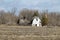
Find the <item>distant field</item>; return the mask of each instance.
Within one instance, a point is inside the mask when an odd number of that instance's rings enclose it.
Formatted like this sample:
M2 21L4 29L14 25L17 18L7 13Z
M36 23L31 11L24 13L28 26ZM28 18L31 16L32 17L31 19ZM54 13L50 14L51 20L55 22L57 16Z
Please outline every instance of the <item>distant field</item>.
M0 28L0 40L60 40L60 27L38 27L26 26L11 26L1 25Z

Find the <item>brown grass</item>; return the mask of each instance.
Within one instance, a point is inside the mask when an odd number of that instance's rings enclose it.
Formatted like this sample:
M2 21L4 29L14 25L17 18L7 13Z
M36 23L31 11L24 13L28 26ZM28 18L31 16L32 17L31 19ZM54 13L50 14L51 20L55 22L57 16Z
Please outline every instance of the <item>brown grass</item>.
M60 27L52 27L54 26L50 27L38 27L26 26L11 26L1 25L0 28L0 40L60 40Z

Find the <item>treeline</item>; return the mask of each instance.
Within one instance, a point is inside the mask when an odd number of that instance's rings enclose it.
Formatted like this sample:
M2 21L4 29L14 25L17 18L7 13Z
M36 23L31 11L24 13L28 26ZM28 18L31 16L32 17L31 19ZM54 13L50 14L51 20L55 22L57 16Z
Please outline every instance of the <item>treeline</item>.
M48 18L48 23L47 24L48 26L60 26L60 13L59 12L48 12L46 9L45 11L41 12L39 10L29 10L29 9L23 9L20 11L18 16L16 15L16 10L14 9L12 11L5 12L4 10L0 10L0 24L7 24L7 25L23 25L23 26L28 25L28 26L32 24L32 21L34 16L34 13L35 15L38 15L40 18L42 22L42 16L45 15ZM36 13L36 14L35 13Z

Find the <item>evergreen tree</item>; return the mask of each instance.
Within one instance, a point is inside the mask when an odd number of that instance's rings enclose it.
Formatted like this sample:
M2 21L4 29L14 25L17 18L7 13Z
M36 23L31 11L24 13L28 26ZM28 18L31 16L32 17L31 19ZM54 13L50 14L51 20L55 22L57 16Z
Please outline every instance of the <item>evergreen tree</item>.
M43 16L42 17L41 21L42 25L42 26L46 26L48 23L48 19L45 15Z
M39 14L38 11L34 12L33 18L35 16L39 16Z

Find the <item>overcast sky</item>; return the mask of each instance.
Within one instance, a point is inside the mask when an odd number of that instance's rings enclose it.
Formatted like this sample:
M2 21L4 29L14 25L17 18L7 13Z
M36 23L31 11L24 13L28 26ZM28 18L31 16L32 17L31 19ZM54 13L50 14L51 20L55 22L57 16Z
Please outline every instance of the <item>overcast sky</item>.
M15 7L19 10L23 9L24 8L33 9L37 9L42 11L43 10L48 9L50 11L60 11L60 0L0 0L0 10L3 10L1 9L6 10L10 10Z

